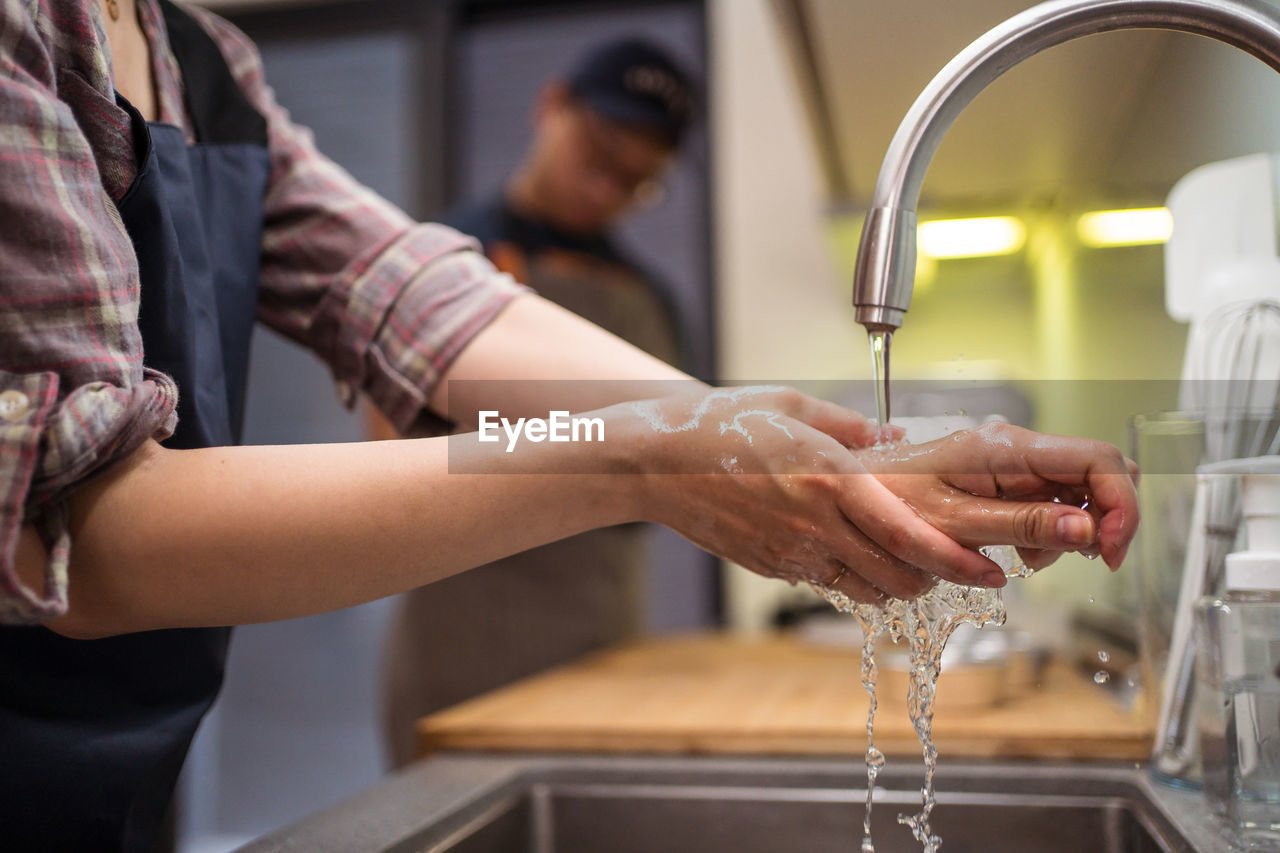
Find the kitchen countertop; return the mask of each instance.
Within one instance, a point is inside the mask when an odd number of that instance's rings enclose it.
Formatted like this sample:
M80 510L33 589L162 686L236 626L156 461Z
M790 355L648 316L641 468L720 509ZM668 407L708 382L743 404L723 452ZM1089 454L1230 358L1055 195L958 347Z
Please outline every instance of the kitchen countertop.
M419 720L418 733L422 755L458 750L684 754L771 754L860 756L865 752L867 697L861 685L858 650L818 645L786 636L742 640L718 634L646 640L593 655ZM942 672L934 734L941 755L946 757L1144 760L1150 753L1152 724L1120 707L1085 676L1062 664L1051 664L1041 673L1038 685L997 704L983 707L946 707L949 675L959 691L963 674ZM905 697L880 689L875 742L885 754L919 755L920 747L906 714Z

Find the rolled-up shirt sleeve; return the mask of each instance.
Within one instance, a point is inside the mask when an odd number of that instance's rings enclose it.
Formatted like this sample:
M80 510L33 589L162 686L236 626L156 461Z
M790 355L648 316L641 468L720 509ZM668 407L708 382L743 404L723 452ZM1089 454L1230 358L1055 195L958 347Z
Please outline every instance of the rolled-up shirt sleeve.
M528 290L489 264L473 239L439 224L417 223L316 151L309 131L293 123L264 81L261 61L251 42L230 24L205 10L191 9L219 45L244 93L268 121L271 172L265 205L259 320L315 351L330 366L341 398L349 406L364 392L401 432L441 431L446 425L427 410L427 397L453 359L510 300Z
M0 623L38 622L66 612L69 545L65 501L73 488L152 437L163 438L174 428L175 386L164 376L144 369L137 320L140 279L131 245L113 203L111 189L124 192L132 173L127 165L105 174L97 168L103 145L131 145L126 115L115 104L105 66L89 63L77 68L55 58L34 17L36 4L0 0L0 503ZM49 553L42 584L35 588L21 582L14 563L19 533L26 522L38 527Z

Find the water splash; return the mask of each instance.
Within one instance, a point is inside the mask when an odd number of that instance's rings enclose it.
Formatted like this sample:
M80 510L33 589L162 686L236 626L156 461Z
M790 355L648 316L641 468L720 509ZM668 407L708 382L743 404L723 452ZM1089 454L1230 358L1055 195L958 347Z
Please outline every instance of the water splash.
M969 587L941 581L934 589L911 601L892 599L882 605L862 604L831 588L816 584L813 588L838 610L855 616L865 636L862 651L862 683L870 699L867 720L867 798L863 826L862 853L875 853L871 833L871 813L876 779L885 762L883 754L874 746L874 716L877 708L876 685L878 671L874 657L875 642L884 635L895 643L906 641L909 653L907 712L921 745L925 772L921 789L922 809L914 815L899 815L899 822L907 825L926 853L937 853L942 839L931 829L930 818L935 805L934 778L938 753L932 737L932 729L936 691L941 670L941 658L947 642L959 625L968 623L980 628L989 624L1003 625L1006 615L1000 589ZM1008 577L1023 577L1027 568L1011 546L983 547L982 552L1000 566Z
M1036 570L1024 562L1016 555L1016 549L1010 548L1016 561L1016 565L1012 568L1006 568L1006 576L1010 578L1028 578L1035 574ZM1005 567L1004 561L998 559L995 561L1003 567Z

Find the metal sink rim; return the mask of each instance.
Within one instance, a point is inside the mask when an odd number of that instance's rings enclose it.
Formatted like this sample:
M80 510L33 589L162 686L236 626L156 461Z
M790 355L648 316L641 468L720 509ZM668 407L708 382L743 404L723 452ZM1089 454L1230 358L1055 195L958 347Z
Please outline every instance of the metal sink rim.
M865 766L852 758L732 757L450 753L425 760L365 792L241 848L244 853L296 850L336 853L402 850L411 838L414 850L443 851L473 828L542 789L544 798L559 790L595 788L604 796L624 788L669 796L674 788L704 789L709 798L737 789L756 798L769 788L809 800L820 790L823 796L853 802L865 797ZM1217 853L1222 843L1199 796L1160 785L1131 763L992 761L943 761L938 769L939 804L961 804L972 797L1011 804L1053 801L1068 805L1118 806L1130 809L1143 828L1168 849L1188 853ZM919 802L919 766L907 758L891 762L880 776L885 803Z

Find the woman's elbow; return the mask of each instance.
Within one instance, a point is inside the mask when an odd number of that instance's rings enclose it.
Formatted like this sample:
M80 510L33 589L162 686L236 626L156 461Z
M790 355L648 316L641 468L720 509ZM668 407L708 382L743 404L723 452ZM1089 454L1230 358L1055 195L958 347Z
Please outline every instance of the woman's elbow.
M76 640L95 640L135 632L126 619L122 619L119 614L104 612L101 608L89 607L77 607L73 602L65 614L54 618L44 623L46 628L66 638Z
M48 569L49 553L34 525L28 523L21 526L15 549L13 566L19 585L37 597L46 599L44 609L55 609L57 595L51 597L46 579ZM61 614L45 620L41 624L60 635L76 639L90 639L109 635L109 631L100 623L100 619L87 613L87 608L74 608L69 601L66 610Z

